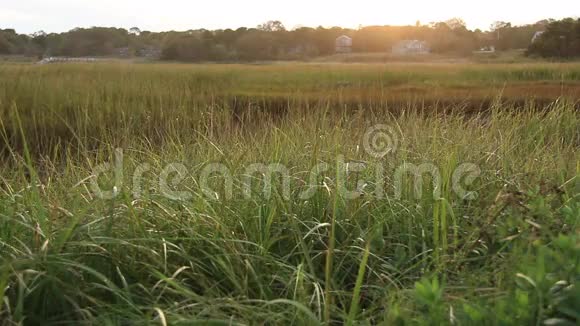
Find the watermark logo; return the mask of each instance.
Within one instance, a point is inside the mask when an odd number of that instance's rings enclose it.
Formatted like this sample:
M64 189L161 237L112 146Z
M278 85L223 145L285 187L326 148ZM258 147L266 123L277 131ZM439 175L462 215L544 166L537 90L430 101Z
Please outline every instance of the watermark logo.
M364 136L363 145L366 152L368 154L375 158L383 158L389 154L394 152L398 149L399 143L399 135L393 127L383 124L379 124L368 129Z
M462 200L477 200L477 193L470 189L482 173L477 164L465 163L442 169L432 162L418 163L405 162L387 172L382 160L373 162L349 161L340 154L333 162L320 162L300 177L292 174L292 169L280 163L253 163L242 167L241 172L235 173L223 163L209 163L199 167L193 172L183 163L171 163L155 170L147 163L140 164L134 169L130 179L132 196L136 199L143 197L144 185L153 180L156 193L168 199L176 201L189 201L197 195L213 201L228 200L235 198L251 199L259 197L265 199L276 197L289 202L293 197L302 200L311 200L320 190L330 194L334 192L345 200L355 200L367 195L377 199L392 197L396 199L409 198L420 200L425 195L431 196L436 200L451 192ZM114 199L124 188L125 176L129 176L125 169L123 149L115 149L113 161L96 166L90 179L90 188L96 197L102 199ZM376 125L368 130L363 140L366 153L372 157L381 159L394 152L399 148L400 134L393 128L386 125ZM106 188L98 180L108 180Z

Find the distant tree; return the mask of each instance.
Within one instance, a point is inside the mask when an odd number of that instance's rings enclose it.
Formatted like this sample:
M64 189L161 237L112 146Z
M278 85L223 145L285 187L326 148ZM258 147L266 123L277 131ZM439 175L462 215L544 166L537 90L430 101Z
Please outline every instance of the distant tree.
M496 40L500 40L502 35L502 31L503 31L512 27L511 23L509 22L500 21L496 21L490 26L490 30L495 36Z
M239 55L242 60L270 60L275 58L275 53L273 45L273 34L260 30L252 30L254 31L249 31L239 38L236 42L236 49Z
M264 31L271 32L277 32L286 31L286 29L282 22L275 20L277 21L269 21L263 24L259 25L258 25L257 29Z
M580 57L580 19L567 18L559 21L553 21L546 26L546 31L541 35L539 39L534 42L528 47L528 55L535 55L543 57L563 58Z
M446 21L445 22L446 25L453 30L460 29L466 29L466 23L463 19L455 17L456 18L452 18Z
M399 33L391 27L377 26L369 26L357 30L353 35L354 44L353 45L354 51L359 52L384 52L390 49L393 42L391 37Z
M508 22L498 21L491 25L490 30L491 42L498 50L521 49L528 47L533 36L537 32L545 29L544 25L538 23L530 25L514 26Z
M431 50L436 53L451 53L463 55L467 55L471 54L473 50L477 49L480 43L478 36L475 32L469 30L465 27L465 23L460 18L455 18L445 22L433 23L431 24L431 28L428 34L428 40L431 45Z
M104 56L115 54L115 49L129 46L129 41L128 32L124 29L96 27L86 29L82 28L76 28L62 35L57 47L50 49L55 55L74 56Z
M14 50L14 49L13 45L9 42L6 36L1 32L0 33L0 54L6 55L8 54L12 54Z
M224 47L229 51L231 51L234 47L238 34L237 32L231 29L227 29L225 30L221 30L216 32L214 36L214 39L216 43L220 44Z
M29 53L31 48L30 36L17 34L14 29L0 29L0 54L13 54L11 55L24 54Z
M33 53L38 56L42 56L46 51L48 42L48 36L44 31L40 30L30 35L31 39L31 46L29 50L30 53Z
M490 26L490 30L493 31L495 31L500 29L511 28L512 26L513 25L509 22L500 21L496 21Z
M139 36L141 34L141 30L137 27L133 27L129 29L129 34Z
M47 36L47 34L42 30L35 32L32 34L31 33L31 37L36 38L42 38Z
M195 62L209 60L209 52L208 48L203 40L202 32L196 31L192 31L192 32L178 33L177 32L169 33L165 38L163 42L161 55L162 59L167 60Z
M317 43L316 38L316 30L312 28L306 27L300 27L293 30L288 36L289 40L288 41L290 49L295 52L295 56L310 57L316 56L320 54L320 49Z

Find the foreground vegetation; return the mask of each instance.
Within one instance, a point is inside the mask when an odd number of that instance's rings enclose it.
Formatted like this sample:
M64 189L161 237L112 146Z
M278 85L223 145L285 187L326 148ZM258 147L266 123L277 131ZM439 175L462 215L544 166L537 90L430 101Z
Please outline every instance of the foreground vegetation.
M0 321L4 324L251 324L345 324L571 325L579 323L580 289L580 181L580 117L577 110L579 65L332 65L208 66L104 65L0 66ZM246 191L248 168L255 163L284 165L290 176L290 194L285 194L284 176L274 175L270 195L263 191L261 173L251 174L255 180ZM366 139L373 126L386 126L388 151L375 156ZM427 165L437 170L441 179L426 171L421 184L413 174L398 175L403 164ZM232 174L232 194L220 173L203 178L208 165L217 164ZM100 198L94 190L95 182L115 196ZM470 171L457 181L454 172L469 162ZM312 179L311 171L322 162L329 165ZM104 174L95 174L104 163L112 163ZM165 171L169 173L167 188L159 181ZM167 195L176 191L189 194L179 198ZM358 195L346 197L345 187ZM122 175L114 173L113 167L122 167ZM301 196L314 185L309 197ZM457 184L467 192L456 192Z

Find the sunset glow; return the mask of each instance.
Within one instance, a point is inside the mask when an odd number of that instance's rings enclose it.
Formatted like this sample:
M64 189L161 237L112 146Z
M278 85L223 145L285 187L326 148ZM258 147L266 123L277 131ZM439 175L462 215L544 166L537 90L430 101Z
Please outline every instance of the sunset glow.
M161 3L150 0L139 1L133 0L120 1L114 0L88 1L56 0L48 2L40 0L2 1L0 13L3 28L14 28L23 33L30 33L41 29L52 32L59 32L69 30L75 27L110 26L129 28L134 26L153 31L172 30L237 28L242 26L253 27L264 21L273 19L280 20L289 28L300 26L339 26L352 28L361 25L413 25L418 21L424 24L436 21L442 21L454 17L460 17L466 21L469 28L486 30L495 20L509 21L515 24L532 23L545 18L562 18L580 13L580 2L564 0L551 1L549 6L539 1L507 1L493 0L482 2L470 2L454 0L431 1L413 0L398 2L371 0L362 0L355 2L322 0L318 1L297 0L292 2L268 2L256 0L240 1L218 0L201 4L177 0L166 0Z

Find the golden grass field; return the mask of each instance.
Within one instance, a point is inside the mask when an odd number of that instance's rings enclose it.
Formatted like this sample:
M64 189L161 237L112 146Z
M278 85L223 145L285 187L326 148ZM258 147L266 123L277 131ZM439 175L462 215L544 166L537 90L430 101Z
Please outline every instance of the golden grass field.
M576 63L301 63L269 63L249 65L133 64L120 62L92 64L0 65L0 325L74 324L251 325L575 325L579 323L580 289L580 64Z

